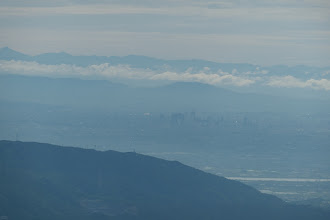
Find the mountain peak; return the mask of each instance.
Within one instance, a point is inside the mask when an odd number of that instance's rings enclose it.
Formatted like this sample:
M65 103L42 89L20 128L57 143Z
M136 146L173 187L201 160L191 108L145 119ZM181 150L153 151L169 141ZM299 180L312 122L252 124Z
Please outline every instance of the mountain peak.
M4 47L0 48L0 52L5 52L16 53L20 53L12 49L7 46Z
M8 47L7 46L0 48L0 51L5 50L9 50L7 49L12 50Z
M27 55L14 50L6 46L7 47L4 47L0 48L0 59L3 60L25 60L29 58L29 56Z
M6 46L7 47L4 47L0 48L0 53L5 53L12 52L10 53L15 52L17 52L13 50Z

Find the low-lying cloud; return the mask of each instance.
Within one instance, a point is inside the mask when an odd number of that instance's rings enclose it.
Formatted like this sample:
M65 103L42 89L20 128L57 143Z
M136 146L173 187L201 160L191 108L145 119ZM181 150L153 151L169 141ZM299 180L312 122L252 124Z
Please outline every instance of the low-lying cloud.
M151 77L151 79L158 80L166 80L177 81L198 82L213 85L229 85L242 86L246 86L254 83L256 81L249 79L240 77L229 74L221 75L215 73L209 74L201 72L202 73L197 73L193 74L188 72L182 73L169 72L165 72L163 73L157 74Z
M90 79L115 80L125 82L125 80L144 80L156 82L168 81L179 82L197 82L217 86L222 86L226 85L239 87L248 86L255 84L266 86L282 88L309 88L330 91L330 80L326 79L314 79L312 78L305 80L300 79L290 75L284 76L269 76L267 71L258 69L254 72L238 72L235 68L230 72L225 72L220 69L216 71L213 71L206 67L198 72L193 72L191 67L184 72L180 72L165 70L154 70L146 68L133 68L128 65L112 65L106 63L84 67L66 64L52 65L41 64L36 62L22 61L8 61L0 60L0 73L34 76L43 76L57 78L71 78Z
M188 71L179 73L168 71L162 72L149 69L133 68L128 65L118 65L112 66L107 63L96 65L92 65L85 67L79 67L81 66L63 64L57 65L50 65L40 64L36 62L18 61L10 60L12 61L0 61L0 72L14 74L35 76L60 77L72 77L86 79L116 79L145 80L160 81L164 80L169 81L198 82L213 85L223 85L246 86L254 83L254 80L242 77L232 75L232 74L220 71L217 73L207 73L209 72L206 68L204 72L192 73Z
M267 83L266 84L273 87L277 87L294 88L308 88L317 89L330 90L330 80L324 79L309 79L304 81L289 75L281 77L271 77Z

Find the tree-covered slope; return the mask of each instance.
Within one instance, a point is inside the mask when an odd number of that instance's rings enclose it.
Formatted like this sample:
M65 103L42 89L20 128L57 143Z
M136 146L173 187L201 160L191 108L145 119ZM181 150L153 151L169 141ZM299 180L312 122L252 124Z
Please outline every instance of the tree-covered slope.
M168 161L133 153L123 153L112 151L101 152L93 150L56 146L47 144L1 141L0 146L0 216L7 216L9 220L22 219L137 219L278 219L329 219L329 214L316 209L306 207L290 205L273 196L263 194L256 190L239 182L225 179L225 178L209 174L174 161Z

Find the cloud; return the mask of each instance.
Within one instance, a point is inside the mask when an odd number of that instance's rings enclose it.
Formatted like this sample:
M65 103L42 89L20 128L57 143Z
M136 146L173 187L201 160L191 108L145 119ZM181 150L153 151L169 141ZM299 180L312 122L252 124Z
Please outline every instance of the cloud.
M61 64L57 65L52 65L40 64L36 62L22 61L16 61L13 60L9 61L0 61L0 71L8 73L25 75L36 76L61 77L67 77L90 78L128 78L133 79L146 78L153 75L152 71L145 69L146 70L138 69L133 69L126 65L111 66L107 63L102 64L98 65L91 65L86 67L82 67L74 65Z
M257 67L255 71L252 71L242 72L242 74L249 75L265 75L269 73L269 71L264 69L260 69L260 67ZM233 73L237 73L237 70L235 69L234 68Z
M232 75L228 73L224 75L214 74L216 73L208 74L202 72L193 74L192 74L188 72L184 73L166 72L152 76L152 78L150 79L157 80L167 80L176 81L195 82L199 82L212 85L226 85L243 86L247 86L253 84L255 81L251 79L244 78Z
M304 88L321 89L329 91L330 89L330 80L324 79L311 79L304 81L289 75L281 77L271 77L267 83L266 84L266 85L274 87L294 88Z
M230 73L221 70L213 71L210 68L206 67L197 72L193 72L193 68L189 68L183 72L153 70L146 68L133 68L128 65L110 65L109 63L105 63L97 65L92 65L85 67L64 64L52 65L40 64L36 62L20 61L8 61L0 60L0 73L4 74L15 74L33 76L43 76L57 78L71 78L90 79L111 80L124 82L138 80L143 80L155 82L166 82L170 81L177 82L197 82L217 86L235 86L239 87L257 84L281 88L309 88L330 91L330 80L322 78L316 79L312 78L307 80L303 80L290 75L284 76L269 76L266 70L256 69L256 71L248 72L240 72L234 69Z
M96 65L92 65L85 67L64 64L56 65L50 65L40 64L36 62L18 61L10 60L12 61L0 61L0 72L14 74L34 76L43 76L59 78L60 77L72 77L86 79L127 79L132 80L173 81L198 82L213 85L223 85L246 86L254 83L254 80L232 75L224 72L220 70L221 76L217 73L204 73L209 72L209 68L204 68L201 72L195 73L191 73L188 71L180 73L167 71L165 72L161 72L148 69L132 68L128 65L120 65L112 66L107 63Z

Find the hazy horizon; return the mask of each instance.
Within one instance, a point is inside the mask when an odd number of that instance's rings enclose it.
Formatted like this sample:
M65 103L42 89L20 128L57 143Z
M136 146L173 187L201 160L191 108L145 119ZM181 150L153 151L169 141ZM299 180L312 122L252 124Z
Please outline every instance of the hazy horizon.
M0 27L2 31L0 35L0 47L6 46L33 55L49 52L59 52L64 51L74 55L91 55L122 56L130 54L144 55L164 59L201 59L219 62L234 63L250 63L260 65L275 65L279 64L296 65L329 66L330 58L330 4L325 0L310 1L281 0L273 1L202 1L198 0L166 1L92 1L81 1L63 0L54 2L34 0L29 3L15 0L9 1L5 0L0 2Z

